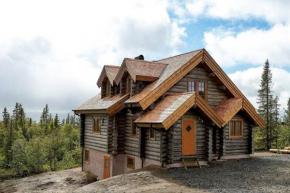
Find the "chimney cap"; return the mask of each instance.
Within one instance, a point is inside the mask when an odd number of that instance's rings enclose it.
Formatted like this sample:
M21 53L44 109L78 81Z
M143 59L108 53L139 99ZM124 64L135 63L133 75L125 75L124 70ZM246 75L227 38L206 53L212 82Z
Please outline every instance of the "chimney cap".
M135 57L135 59L142 60L144 60L144 56L142 55L138 55L140 56Z

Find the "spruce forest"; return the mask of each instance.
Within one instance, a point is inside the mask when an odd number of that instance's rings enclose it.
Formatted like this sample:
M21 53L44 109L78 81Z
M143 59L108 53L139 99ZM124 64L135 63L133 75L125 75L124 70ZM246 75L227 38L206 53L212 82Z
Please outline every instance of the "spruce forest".
M11 115L5 107L2 114L2 121L0 121L0 181L10 178L18 177L49 171L60 170L80 166L81 160L81 150L79 146L79 118L73 115L73 116L68 115L66 119L60 120L57 114L53 116L49 112L49 107L46 105L40 117L40 121L37 122L25 116L25 111L23 107L20 103L16 103L16 104Z

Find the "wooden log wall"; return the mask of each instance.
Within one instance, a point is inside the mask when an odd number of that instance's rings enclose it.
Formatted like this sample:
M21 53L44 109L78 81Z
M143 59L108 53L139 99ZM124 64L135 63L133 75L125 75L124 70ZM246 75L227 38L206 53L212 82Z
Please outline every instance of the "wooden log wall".
M207 101L209 105L213 108L214 108L222 101L226 98L227 98L227 93L219 88L219 84L214 78L209 76L209 74L202 64L200 64L197 66L192 70L177 83L170 89L166 92L166 94L179 93L187 92L188 87L187 85L188 79L195 79L202 80L207 82Z
M218 156L220 155L221 139L220 134L221 136L222 129L217 127L216 125L213 129L213 156Z
M85 124L85 116L86 115L82 114L80 116L80 147L84 147L84 138Z
M140 116L140 113L132 114L128 111L127 111L125 115L125 122L124 139L124 153L127 154L135 156L140 157L140 141L139 137L140 133L138 131L138 127L137 129L137 133L135 137L132 137L131 134L131 130L132 118L136 117L136 118Z
M177 121L174 125L167 130L167 163L170 164L174 163L174 129L177 125L178 123Z
M250 154L254 154L254 129L252 125L249 125L249 152Z
M241 112L239 112L232 118L235 119L242 119L243 121L243 137L239 138L229 138L229 123L227 124L226 125L224 129L225 145L225 155L232 155L249 154L249 141L253 140L249 138L249 123L245 117Z
M109 142L108 137L108 132L109 118L107 114L89 114L85 115L85 122L84 141L84 147L100 151L108 153L109 152L108 143ZM101 126L101 130L100 134L97 134L93 132L93 116L97 116L102 118L100 119L104 119L104 123Z
M115 87L115 91L114 91L116 95L120 93L120 85L116 86L115 84L114 89Z
M117 149L119 154L123 154L124 152L124 145L125 135L124 137L125 133L124 134L125 130L125 117L126 109L123 110L115 116L118 116L118 122L117 126L118 132L118 149Z
M111 118L113 118L112 135L112 154L118 154L118 115L115 115Z
M155 129L155 139L149 139L149 128L141 128L141 130L145 130L145 158L161 162L166 162L167 147L166 144L166 136L167 134L165 130L163 129Z
M101 91L101 98L107 97L106 96L106 94L107 82L102 82Z

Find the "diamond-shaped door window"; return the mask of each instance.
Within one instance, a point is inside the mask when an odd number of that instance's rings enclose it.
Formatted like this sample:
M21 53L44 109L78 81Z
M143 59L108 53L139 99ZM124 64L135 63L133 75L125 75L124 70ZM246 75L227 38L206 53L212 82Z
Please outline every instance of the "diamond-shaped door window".
M192 129L189 125L188 125L186 129L188 132Z

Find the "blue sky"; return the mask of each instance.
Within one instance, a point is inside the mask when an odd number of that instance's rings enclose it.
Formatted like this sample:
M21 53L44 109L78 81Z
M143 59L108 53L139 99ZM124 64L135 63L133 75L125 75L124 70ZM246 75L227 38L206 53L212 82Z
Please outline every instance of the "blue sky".
M102 1L88 0L80 1L60 0L56 2L43 0L29 0L24 2L16 0L0 0L0 109L7 107L11 113L16 101L22 103L28 116L38 119L45 104L49 105L52 114L58 113L62 117L78 106L98 93L100 89L95 85L104 64L120 65L124 57L132 58L140 54L144 55L146 60L155 60L198 49L205 48L256 107L257 90L259 89L260 79L264 62L269 59L272 68L274 84L273 88L274 94L280 96L281 109L286 107L286 103L290 95L290 37L290 19L289 15L290 1L284 0L275 1L271 0L242 1L222 0L190 0L186 1L168 0L130 0L118 1L112 0Z

